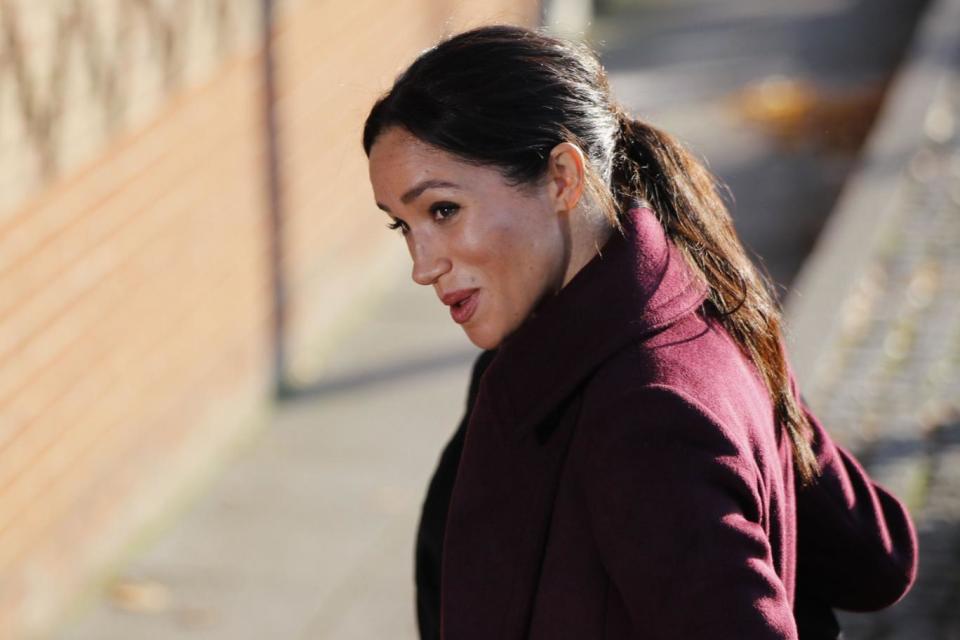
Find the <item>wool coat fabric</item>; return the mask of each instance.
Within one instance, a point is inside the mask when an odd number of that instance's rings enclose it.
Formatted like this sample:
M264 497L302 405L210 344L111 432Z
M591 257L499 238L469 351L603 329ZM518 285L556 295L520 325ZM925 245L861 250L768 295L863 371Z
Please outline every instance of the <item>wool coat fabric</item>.
M776 427L768 394L759 374L721 325L701 312L705 292L648 208L631 210L624 229L556 295L543 302L515 333L477 363L467 419L444 453L426 500L418 540L418 601L422 637L450 640L589 640L730 638L751 640L837 637L832 608L866 611L887 607L905 594L916 576L917 548L915 529L903 504L872 480L850 453L837 445L806 407L821 473L812 484L803 486L795 473L788 438Z

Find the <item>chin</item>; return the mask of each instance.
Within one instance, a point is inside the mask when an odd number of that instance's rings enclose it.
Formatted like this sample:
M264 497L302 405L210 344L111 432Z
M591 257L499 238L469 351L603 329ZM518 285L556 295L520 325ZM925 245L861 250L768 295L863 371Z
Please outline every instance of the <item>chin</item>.
M469 340L476 346L481 349L486 350L494 349L498 347L502 341L503 337L503 333L483 327L478 327L468 328L464 327L464 330Z

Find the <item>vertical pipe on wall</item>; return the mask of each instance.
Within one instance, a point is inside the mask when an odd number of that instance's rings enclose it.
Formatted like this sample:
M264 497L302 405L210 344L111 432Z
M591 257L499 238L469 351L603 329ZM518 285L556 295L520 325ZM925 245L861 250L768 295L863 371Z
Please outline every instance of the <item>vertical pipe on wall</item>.
M287 296L284 273L283 230L283 204L279 157L279 136L276 109L276 80L273 44L274 0L261 0L261 22L262 30L264 93L264 129L266 148L266 159L268 234L272 297L271 322L272 361L274 389L276 397L288 395L290 388L287 378L286 330L287 322L286 308Z

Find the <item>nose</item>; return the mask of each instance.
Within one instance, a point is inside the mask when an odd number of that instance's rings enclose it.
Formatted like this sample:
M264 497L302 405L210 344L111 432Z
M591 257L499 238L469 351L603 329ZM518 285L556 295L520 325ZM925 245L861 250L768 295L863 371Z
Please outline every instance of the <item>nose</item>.
M416 240L409 246L413 262L412 279L417 283L423 285L433 285L444 274L451 270L452 264L448 258L444 257L439 247L427 242Z

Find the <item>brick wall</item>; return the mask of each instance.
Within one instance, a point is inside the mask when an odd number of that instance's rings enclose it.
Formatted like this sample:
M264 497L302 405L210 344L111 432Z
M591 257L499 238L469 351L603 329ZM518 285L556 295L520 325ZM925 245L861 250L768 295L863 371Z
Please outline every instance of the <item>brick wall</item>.
M271 264L260 3L255 0L5 0L0 6L0 639L41 631L75 595L212 465L243 432L257 428L271 395ZM430 0L283 0L277 4L274 34L284 263L292 375L314 377L322 365L323 347L343 326L384 269L407 268L403 245L386 231L372 203L359 137L365 111L407 61L442 34L485 21L536 22L537 3Z

